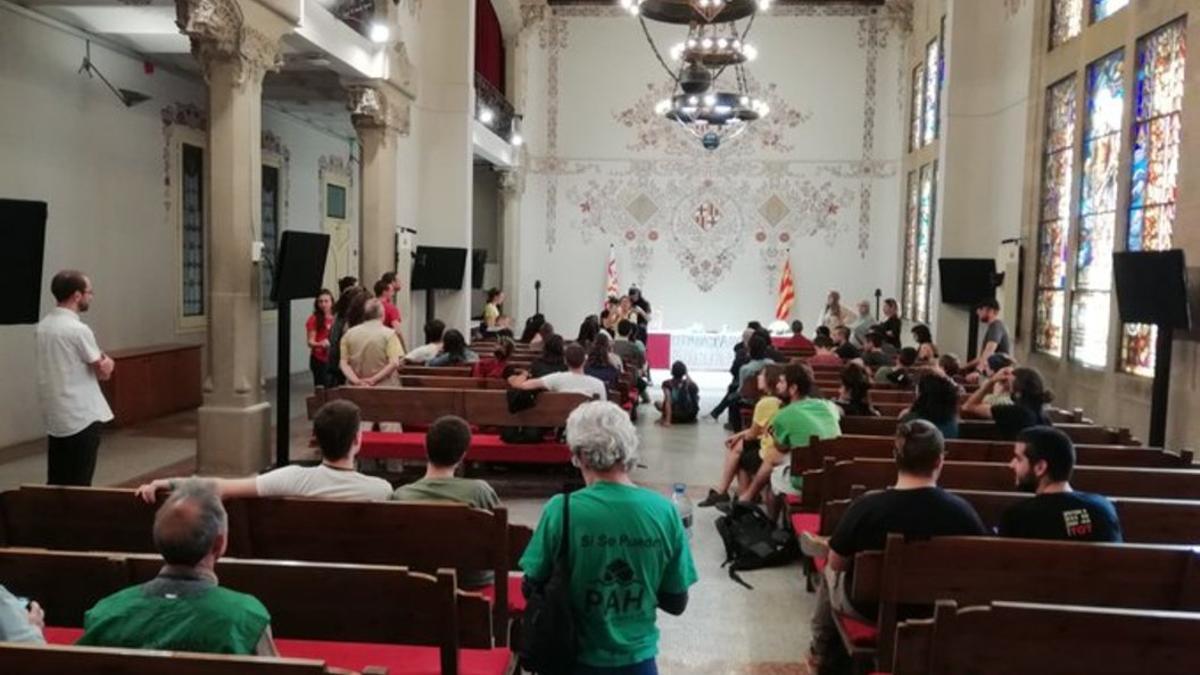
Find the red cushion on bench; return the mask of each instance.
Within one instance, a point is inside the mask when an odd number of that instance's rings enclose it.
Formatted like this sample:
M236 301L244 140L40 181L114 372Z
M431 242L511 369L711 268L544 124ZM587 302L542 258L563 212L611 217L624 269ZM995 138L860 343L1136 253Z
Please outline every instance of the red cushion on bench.
M800 506L802 503L801 496L796 494L790 494L790 493L786 495L786 501L789 506Z
M526 606L526 600L521 589L523 578L523 574L510 574L508 581L508 611L512 614L522 614ZM495 597L495 586L489 586L478 590L482 595L490 601L493 601Z
M835 617L847 638L855 646L871 647L875 645L878 639L878 630L875 624L863 622L849 616L836 612Z
M512 444L504 442L498 435L480 434L472 436L472 443L466 457L466 461L554 464L570 464L570 453L566 444L553 441L529 444ZM425 460L425 434L412 432L364 432L361 449L358 456L364 458L377 458Z
M437 675L441 673L439 648L382 644L297 640L276 639L275 641L281 656L322 660L329 666L360 672L368 666L386 666L389 675ZM507 672L514 655L506 648L497 648L489 650L460 649L460 674L465 675L502 675Z
M816 513L792 513L790 518L793 529L797 536L804 532L809 532L813 534L819 534L820 530L820 515Z
M48 644L57 645L72 645L83 635L84 631L79 628L48 627L43 628L43 634L45 639Z

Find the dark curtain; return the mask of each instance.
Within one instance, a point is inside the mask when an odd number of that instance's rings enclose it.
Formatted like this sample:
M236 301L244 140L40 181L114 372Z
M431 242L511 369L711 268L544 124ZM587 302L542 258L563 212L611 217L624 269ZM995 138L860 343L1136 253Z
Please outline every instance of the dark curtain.
M475 61L475 70L502 94L506 94L505 83L505 54L500 23L490 0L476 0Z

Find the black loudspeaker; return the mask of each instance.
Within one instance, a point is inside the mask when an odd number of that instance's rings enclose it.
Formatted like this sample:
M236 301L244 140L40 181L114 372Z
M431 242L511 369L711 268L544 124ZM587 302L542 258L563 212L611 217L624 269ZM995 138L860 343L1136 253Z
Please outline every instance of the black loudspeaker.
M1113 259L1115 282L1120 318L1122 322L1149 324L1178 329L1190 329L1191 325L1187 286L1187 276L1185 258L1181 249L1162 251L1116 252Z
M411 290L462 290L468 250L462 248L424 246L418 246L415 252L411 278Z
M998 280L994 260L990 258L939 258L940 286L943 304L975 306L978 302L994 298Z
M322 287L330 237L326 234L285 230L282 234L282 238L272 286L271 300L276 303L286 300L316 297Z
M9 300L0 304L0 325L29 324L37 323L39 319L47 211L47 204L42 202L0 199L0 281L0 287L10 293Z

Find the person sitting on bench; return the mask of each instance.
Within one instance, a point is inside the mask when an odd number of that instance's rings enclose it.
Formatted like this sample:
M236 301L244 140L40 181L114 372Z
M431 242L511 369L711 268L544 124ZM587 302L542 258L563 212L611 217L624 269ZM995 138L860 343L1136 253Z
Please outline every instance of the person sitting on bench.
M564 350L564 356L568 372L553 373L537 378L529 378L525 372L509 378L509 382L512 387L525 390L546 390L556 392L568 392L579 393L595 399L607 400L607 391L603 381L584 373L584 368L586 357L585 349L579 343L569 343Z
M1035 492L1036 496L1013 505L1003 514L998 533L1005 537L1121 543L1123 539L1118 514L1113 504L1101 495L1074 491L1069 482L1075 463L1075 447L1066 433L1051 427L1037 426L1023 430L1017 437L1010 466L1013 470L1017 487L1026 491Z
M314 433L322 456L321 464L314 466L289 465L257 476L230 479L214 478L212 482L220 497L304 497L372 501L387 501L392 495L392 487L386 480L360 473L355 469L355 458L361 446L361 414L358 406L347 400L338 399L328 402L319 409L313 420ZM154 503L159 490L173 491L182 481L177 478L155 480L139 487L135 494L148 503Z
M43 636L44 622L44 612L37 602L17 597L0 584L0 642L42 644L46 643Z
M396 501L446 501L464 504L491 511L502 504L494 489L484 480L457 477L472 440L470 428L466 421L456 416L446 415L437 419L426 433L425 444L427 463L424 477L410 484L397 488L391 498ZM463 587L474 588L490 585L493 580L492 571L465 571L461 576L460 582Z
M895 457L899 477L892 488L866 493L851 504L827 542L809 533L802 535L801 544L805 553L814 557L828 556L812 622L811 671L818 674L836 671L844 655L834 612L872 623L877 608L854 607L849 600L855 554L865 551L883 550L888 533L898 533L910 538L924 539L935 536L968 536L989 534L979 516L968 502L936 485L944 463L945 441L934 425L923 419L899 424L897 428Z
M424 324L425 344L414 349L403 357L403 361L409 364L424 365L442 352L442 340L446 329L444 322L438 319L433 319Z
M225 553L228 535L228 518L213 481L190 479L182 483L158 511L153 528L154 542L165 563L158 576L149 582L127 588L101 600L85 614L83 635L77 645L185 651L224 654L276 656L277 652L270 631L270 615L261 602L252 596L220 587L214 569L216 561Z
M962 406L963 416L994 420L997 431L997 438L1001 440L1015 440L1019 432L1032 426L1053 426L1045 408L1053 401L1053 394L1045 385L1039 371L1028 367L1008 367L997 372L975 391ZM1012 404L990 405L983 400L995 391L1002 383L1006 385L1011 397Z

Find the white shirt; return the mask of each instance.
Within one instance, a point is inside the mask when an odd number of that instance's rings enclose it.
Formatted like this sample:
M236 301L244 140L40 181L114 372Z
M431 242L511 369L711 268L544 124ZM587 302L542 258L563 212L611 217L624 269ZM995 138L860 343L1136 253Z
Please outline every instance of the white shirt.
M94 422L106 422L113 419L113 414L101 391L97 377L91 365L101 359L102 355L92 331L73 310L57 307L41 319L36 328L36 361L38 381L38 390L48 435L56 437L72 436L82 431Z
M390 499L393 491L391 485L384 479L365 475L356 471L335 468L323 464L315 466L290 465L256 476L256 486L258 494L265 497L309 497L344 500L385 501Z
M595 377L579 373L573 373L568 371L549 374L539 379L548 391L578 393L601 400L607 400L607 391L603 381Z
M442 348L441 343L431 343L418 347L409 352L404 358L405 361L416 363L425 363L440 353Z

